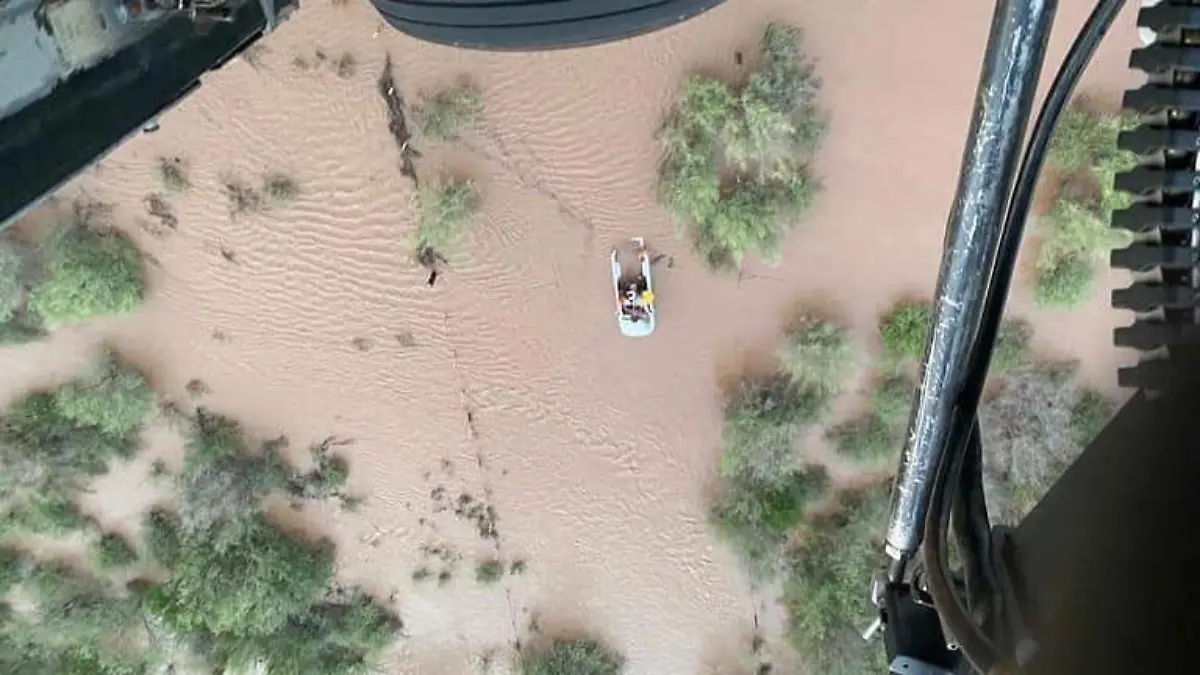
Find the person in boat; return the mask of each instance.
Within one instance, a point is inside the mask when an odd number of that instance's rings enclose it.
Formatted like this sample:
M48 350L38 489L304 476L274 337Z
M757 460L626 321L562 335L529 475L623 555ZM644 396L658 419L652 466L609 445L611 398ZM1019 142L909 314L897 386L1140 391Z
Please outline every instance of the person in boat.
M622 302L622 309L627 315L645 318L652 304L654 296L645 283L645 278L640 276L627 285Z

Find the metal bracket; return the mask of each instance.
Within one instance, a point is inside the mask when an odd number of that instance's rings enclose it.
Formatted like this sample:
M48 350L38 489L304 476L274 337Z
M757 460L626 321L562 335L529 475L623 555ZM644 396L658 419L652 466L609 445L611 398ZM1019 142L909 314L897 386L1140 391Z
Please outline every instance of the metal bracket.
M889 673L892 675L954 675L951 671L944 669L910 657L902 656L897 656L891 663L889 667Z

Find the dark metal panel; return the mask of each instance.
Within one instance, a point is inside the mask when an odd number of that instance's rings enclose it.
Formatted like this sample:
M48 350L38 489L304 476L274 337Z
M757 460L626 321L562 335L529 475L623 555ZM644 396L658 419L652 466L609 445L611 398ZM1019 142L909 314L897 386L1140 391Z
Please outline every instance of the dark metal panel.
M224 63L261 37L267 23L259 3L247 2L236 5L232 22L209 24L202 29L182 16L168 20L162 27L104 61L59 85L52 93L0 122L0 186L0 230L97 160L198 87L202 74ZM295 0L277 6L281 18L297 7Z

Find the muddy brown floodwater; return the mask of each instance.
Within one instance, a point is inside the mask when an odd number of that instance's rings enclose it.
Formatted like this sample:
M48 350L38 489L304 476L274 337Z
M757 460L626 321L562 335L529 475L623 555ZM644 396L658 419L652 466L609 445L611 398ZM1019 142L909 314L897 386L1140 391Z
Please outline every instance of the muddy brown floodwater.
M799 300L819 300L840 311L865 351L876 350L875 318L897 295L931 293L992 3L951 0L734 0L693 21L646 37L581 50L534 54L475 53L419 43L387 29L367 3L313 0L269 38L251 62L236 59L163 120L160 132L135 137L63 192L115 203L117 218L149 255L151 298L140 314L61 333L52 342L4 352L4 396L70 375L88 348L108 339L145 369L159 389L181 398L187 381L201 377L212 390L205 402L265 436L287 433L298 445L333 434L348 439L352 490L368 498L360 514L313 509L306 520L339 543L339 573L395 600L408 626L386 672L449 675L472 672L472 659L524 637L532 620L548 631L589 630L627 655L630 675L726 672L746 653L758 602L730 552L715 542L704 522L706 497L714 482L721 419L719 383L769 356L789 311ZM781 266L750 265L741 281L706 274L655 202L656 131L685 74L702 71L734 76L753 65L757 38L769 19L804 26L807 50L817 58L832 123L817 168L825 187L811 216L790 239ZM406 98L469 73L484 91L487 126L455 146L422 145L421 176L445 169L478 181L484 205L469 243L433 288L409 253L416 223L411 182L402 176L375 82L388 52ZM1081 359L1090 382L1116 394L1115 367L1126 357L1111 346L1111 327L1127 319L1108 309L1106 288L1084 310L1060 314L1034 313L1023 284L1013 304L1035 324L1040 349ZM614 322L607 257L612 245L637 235L675 262L657 269L660 329L646 341L623 339ZM221 185L230 176L257 181L265 171L287 171L300 182L299 198L259 213L231 217ZM1087 76L1086 89L1115 94L1136 82L1124 62L1136 39L1132 9L1117 24ZM147 492L119 471L94 507L116 526L131 527ZM156 169L159 156L180 157L190 169L191 190L163 197L178 223L164 228ZM491 587L475 584L472 563L498 551L504 561L527 560L527 570ZM1056 60L1090 7L1090 0L1064 0L1051 51ZM454 570L445 586L410 579L420 566ZM481 537L478 517L492 507L496 537ZM178 442L155 432L165 445L150 450L178 458ZM338 74L331 64L345 52L357 63Z

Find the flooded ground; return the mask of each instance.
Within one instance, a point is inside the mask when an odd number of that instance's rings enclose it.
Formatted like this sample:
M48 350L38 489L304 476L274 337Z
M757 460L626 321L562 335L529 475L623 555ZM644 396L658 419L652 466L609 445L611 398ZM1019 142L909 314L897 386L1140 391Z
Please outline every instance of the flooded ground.
M721 384L772 355L780 329L798 302L816 302L838 311L868 354L876 350L875 317L901 295L931 293L992 4L929 0L901 4L874 0L733 0L698 19L647 37L575 51L537 54L479 54L419 43L387 29L367 3L312 1L263 43L265 47L209 76L200 90L161 120L161 131L133 139L64 192L117 204L116 217L150 257L151 299L139 315L62 333L51 342L4 352L4 396L70 375L89 347L108 339L148 373L159 390L182 399L186 382L200 377L211 390L204 403L238 418L263 437L286 433L297 447L330 435L350 440L351 489L368 500L358 514L313 510L304 521L338 541L340 574L396 601L407 628L386 672L449 675L471 672L481 655L527 637L531 621L550 633L588 630L626 654L629 674L730 672L745 653L759 606L732 555L712 538L704 520L719 447ZM734 77L754 63L757 37L770 19L801 25L822 77L831 126L816 167L825 187L810 218L792 235L780 266L751 263L741 279L712 277L693 259L655 199L656 132L686 73L704 70ZM487 127L452 146L421 144L420 176L450 171L478 182L484 204L469 244L434 288L410 255L416 223L411 183L401 175L375 84L387 53L408 99L468 73L484 91ZM1115 367L1131 357L1112 348L1111 327L1129 319L1107 308L1110 280L1088 307L1066 314L1035 313L1023 284L1012 303L1037 329L1036 345L1049 353L1081 359L1089 382L1116 394ZM612 246L635 235L668 258L657 267L658 331L646 341L624 339L615 324L607 259ZM259 214L231 215L221 184L232 178L258 182L265 171L289 172L300 183L300 197ZM1132 10L1121 19L1088 74L1086 89L1113 94L1137 82L1124 63L1136 39ZM144 462L108 479L108 520L125 522L153 491L137 489ZM474 582L474 562L498 553L504 562L525 561L526 570L490 587ZM188 168L193 188L179 196L165 195L157 174L158 157L178 157ZM1051 58L1060 57L1092 2L1065 0ZM484 538L475 504L494 511L496 539ZM411 578L422 567L452 573L445 585ZM174 219L149 214L149 194L163 194ZM178 456L168 433L151 453Z

